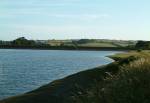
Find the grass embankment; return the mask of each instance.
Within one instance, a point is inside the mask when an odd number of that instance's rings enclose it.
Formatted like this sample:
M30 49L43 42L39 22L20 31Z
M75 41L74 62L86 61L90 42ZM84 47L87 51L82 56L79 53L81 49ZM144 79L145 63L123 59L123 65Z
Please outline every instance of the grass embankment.
M150 56L150 51L148 50L145 50L141 51L132 51L124 53L120 53L113 55L107 56L110 58L111 58L116 61L121 61L119 60L125 59L132 56L140 58L146 58Z
M150 103L150 70L150 66L149 59L150 55L149 51L138 52L132 51L132 52L111 56L111 58L115 58L116 62L110 64L105 66L97 67L97 68L85 71L72 75L60 80L55 81L38 89L28 93L18 96L9 98L2 101L0 103Z

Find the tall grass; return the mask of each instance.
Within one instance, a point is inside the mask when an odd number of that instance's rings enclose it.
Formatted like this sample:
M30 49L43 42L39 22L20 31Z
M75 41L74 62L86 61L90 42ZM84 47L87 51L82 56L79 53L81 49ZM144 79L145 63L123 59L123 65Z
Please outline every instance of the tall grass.
M76 98L73 100L76 100L75 103L150 103L150 59L141 58L128 64L121 66L118 73L114 75L110 75L102 81L98 81L93 84L92 88L74 96Z
M107 84L105 94L104 94L106 98L107 102L105 103L150 103L150 60L142 58L143 59L140 59L122 67L121 68L119 73L111 78L108 78L109 83Z

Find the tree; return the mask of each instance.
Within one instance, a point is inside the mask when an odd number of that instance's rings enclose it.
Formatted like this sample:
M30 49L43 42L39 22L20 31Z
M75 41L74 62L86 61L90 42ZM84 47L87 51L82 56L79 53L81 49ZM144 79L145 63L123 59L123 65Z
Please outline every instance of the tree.
M135 47L137 48L148 49L150 48L150 41L138 41Z
M35 41L31 40L27 40L25 37L22 37L18 38L16 40L12 41L12 45L23 46L31 46L35 45Z

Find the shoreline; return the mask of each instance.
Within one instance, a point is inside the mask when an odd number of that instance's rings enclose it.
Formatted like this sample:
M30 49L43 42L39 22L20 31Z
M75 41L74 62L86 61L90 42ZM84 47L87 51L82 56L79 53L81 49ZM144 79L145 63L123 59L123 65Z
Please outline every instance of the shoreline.
M6 45L2 45L1 44L0 49L14 49L18 50L16 49L20 50L18 49L29 50L66 50L81 51L124 51L137 50L137 48L133 48L119 47L79 47L65 46L12 46Z
M108 64L99 66L97 67L82 71L68 76L61 79L60 79L53 81L46 85L41 86L41 87L34 90L21 95L11 97L1 100L0 99L0 103L43 103L73 103L70 99L68 100L72 94L73 90L75 93L77 91L74 91L78 86L81 88L83 88L85 90L91 87L91 84L95 83L95 81L101 81L103 77L104 78L108 76L109 73L116 73L121 64L122 65L123 65L122 62L118 64L118 60L117 62L113 57L108 56L110 55L106 56L106 57L111 59L114 60L114 61ZM115 54L113 55L117 55L119 54ZM130 53L125 53L128 54ZM124 59L123 57L122 59ZM108 74L106 74L107 72Z
M71 74L60 79L56 79L56 80L50 82L49 84L53 84L53 82L57 81L62 80L69 77L74 76L74 75L82 73L82 72L91 71L102 66L108 65L116 61L114 59L109 57L109 55L107 56L103 56L105 57L112 60L112 62L102 65L91 68L89 68L86 70L80 71L76 73L72 74ZM12 97L8 97L0 100L0 103L1 103L1 100L10 99L8 98L14 97L16 96L10 96ZM47 85L43 85L38 88L41 88L45 86ZM33 91L38 89L35 89L29 92L26 92L29 93ZM118 53L114 53L113 55L117 54ZM29 49L24 49L27 50ZM36 50L38 50L37 48ZM35 49L34 48L34 50L35 50ZM93 51L93 50L92 49L92 51ZM25 94L26 94L27 93L25 93Z

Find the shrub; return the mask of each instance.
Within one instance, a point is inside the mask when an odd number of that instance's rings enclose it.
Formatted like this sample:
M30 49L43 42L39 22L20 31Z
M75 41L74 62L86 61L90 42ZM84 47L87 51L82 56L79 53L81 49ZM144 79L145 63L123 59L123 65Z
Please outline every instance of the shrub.
M137 52L142 52L142 49L138 49Z

